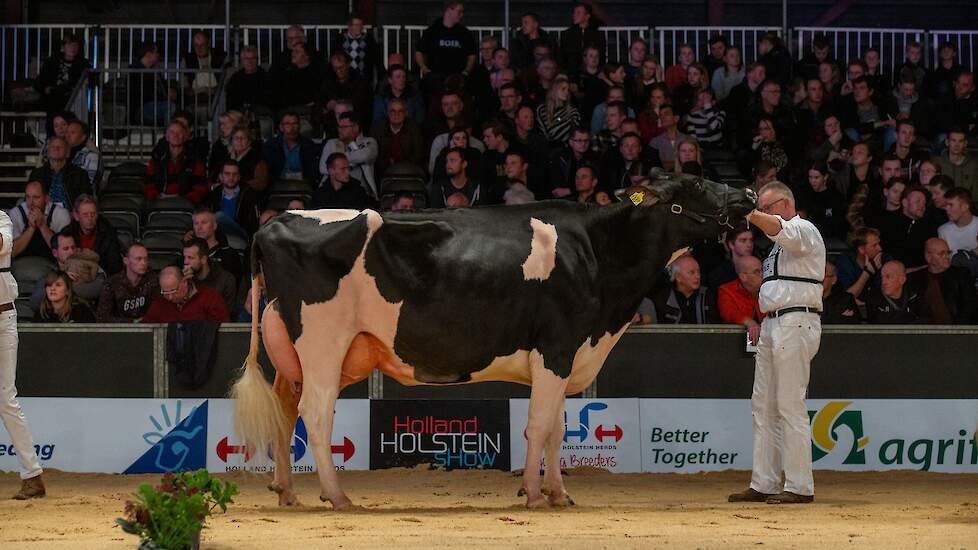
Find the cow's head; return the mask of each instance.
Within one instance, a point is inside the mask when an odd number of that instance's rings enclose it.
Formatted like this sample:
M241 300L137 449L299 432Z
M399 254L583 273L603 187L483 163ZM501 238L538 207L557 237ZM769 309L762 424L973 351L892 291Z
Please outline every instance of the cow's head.
M684 234L691 239L710 238L732 228L756 207L757 196L753 190L736 188L692 175L669 173L655 170L641 184L615 193L620 200L633 202L637 207L660 206L660 210L683 219Z

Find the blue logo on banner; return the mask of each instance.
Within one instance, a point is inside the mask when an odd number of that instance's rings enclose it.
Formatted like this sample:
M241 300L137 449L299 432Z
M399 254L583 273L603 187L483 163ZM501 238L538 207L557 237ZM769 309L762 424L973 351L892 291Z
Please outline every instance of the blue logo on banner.
M171 425L170 416L165 404L161 405L161 412L164 421L162 425L153 415L149 418L158 431L145 433L142 439L153 446L124 471L125 474L138 473L162 473L186 470L193 470L206 467L207 434L207 418L208 402L206 401L192 410L186 418L180 421L181 402L177 401L174 419L179 422L163 435L163 430Z
M293 454L293 459L296 463L303 457L307 449L308 435L303 421L300 416L297 420L296 426L294 434L292 450Z

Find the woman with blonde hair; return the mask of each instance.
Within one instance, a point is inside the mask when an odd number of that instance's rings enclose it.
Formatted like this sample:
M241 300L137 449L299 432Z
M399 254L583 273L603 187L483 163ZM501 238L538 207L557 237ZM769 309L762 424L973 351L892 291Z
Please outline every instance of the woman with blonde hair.
M246 185L259 192L265 191L269 184L269 170L261 149L253 146L252 137L247 128L235 128L231 134L229 158L238 162L240 169L240 184Z
M566 142L572 129L582 124L580 114L570 101L570 88L568 78L564 75L558 75L547 94L546 101L536 108L536 118L542 132L552 146L560 146Z
M87 304L77 299L73 291L71 278L65 271L50 271L44 280L45 293L39 309L34 316L34 322L65 323L96 323L95 315Z
M224 161L229 160L229 152L231 145L231 136L234 130L246 127L246 121L244 116L241 112L234 110L223 112L219 117L219 130L220 134L210 147L207 164L208 170L208 181L212 183L216 181Z

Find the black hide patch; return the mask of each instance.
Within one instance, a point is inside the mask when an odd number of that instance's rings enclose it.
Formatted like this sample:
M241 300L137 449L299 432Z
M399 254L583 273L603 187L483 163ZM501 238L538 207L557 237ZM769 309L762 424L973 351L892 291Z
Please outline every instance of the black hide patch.
M302 333L300 312L302 303L312 304L324 302L335 297L340 279L349 274L367 239L368 230L366 214L361 214L350 220L321 224L319 220L293 214L285 213L268 222L256 234L252 252L258 256L270 300L278 299L278 310L287 328L291 340L295 342Z

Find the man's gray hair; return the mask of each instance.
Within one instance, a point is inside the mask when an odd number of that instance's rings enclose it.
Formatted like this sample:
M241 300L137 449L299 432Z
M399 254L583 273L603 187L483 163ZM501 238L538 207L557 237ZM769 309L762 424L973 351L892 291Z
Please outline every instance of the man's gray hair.
M794 197L793 193L789 187L783 183L778 181L773 181L766 184L758 191L758 198L767 192L774 192L779 196L788 198L794 201Z
M682 263L687 260L691 260L696 261L691 252L687 252L678 258L667 266L667 272L669 276L670 281L674 282L679 271Z

